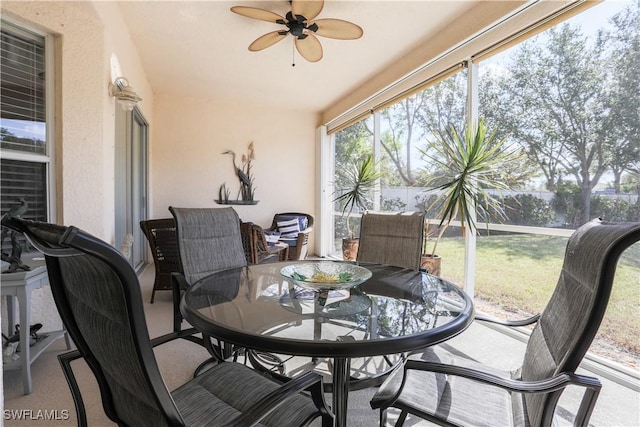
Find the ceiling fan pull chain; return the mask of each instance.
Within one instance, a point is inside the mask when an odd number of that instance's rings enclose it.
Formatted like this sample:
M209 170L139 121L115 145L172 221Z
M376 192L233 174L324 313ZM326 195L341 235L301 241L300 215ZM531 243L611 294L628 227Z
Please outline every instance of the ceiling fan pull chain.
M295 67L295 39L294 42L292 44L292 67Z

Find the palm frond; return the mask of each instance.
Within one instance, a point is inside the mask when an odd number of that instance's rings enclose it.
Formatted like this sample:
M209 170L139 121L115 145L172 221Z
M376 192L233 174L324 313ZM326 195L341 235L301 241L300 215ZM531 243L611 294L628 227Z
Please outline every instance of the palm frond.
M345 191L333 200L341 203L343 216L346 216L349 233L353 235L349 222L350 216L354 209L365 210L369 202L369 192L383 174L378 169L378 162L375 161L373 154L368 154L357 161L341 168L338 172L342 177L346 185Z
M497 129L490 130L483 119L480 119L476 126L466 126L461 130L452 125L447 131L435 131L435 137L427 142L427 150L420 150L423 157L430 161L438 172L432 179L431 183L441 182L430 188L440 194L433 203L442 205L438 215L440 219L440 232L434 247L444 231L454 219L458 218L463 227L468 227L473 233L476 229L475 216L476 211L486 217L490 213L494 213L501 218L507 218L499 198L488 193L488 189L509 190L507 183L496 177L496 171L515 158L515 152L505 145L505 139L497 139Z

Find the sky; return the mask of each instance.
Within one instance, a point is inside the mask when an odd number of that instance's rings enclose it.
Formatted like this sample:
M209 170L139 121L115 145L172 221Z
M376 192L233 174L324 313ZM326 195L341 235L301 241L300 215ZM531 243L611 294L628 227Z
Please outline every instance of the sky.
M585 35L591 35L595 34L597 30L604 27L609 28L609 18L634 2L630 0L606 0L601 3L574 17L570 19L570 22L575 23L579 23L582 27L583 31Z

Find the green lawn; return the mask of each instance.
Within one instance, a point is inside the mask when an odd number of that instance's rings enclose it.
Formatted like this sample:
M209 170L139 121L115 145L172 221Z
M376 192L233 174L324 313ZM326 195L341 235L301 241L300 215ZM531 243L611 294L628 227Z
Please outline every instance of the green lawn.
M477 246L476 283L475 288L476 296L496 304L509 311L522 311L533 314L539 312L546 304L556 284L562 263L567 238L518 234L519 235L478 237ZM619 262L613 290L605 317L599 331L599 336L640 356L640 244L635 244L624 253ZM438 246L438 251L442 258L442 277L461 285L463 281L464 243L462 238L448 238L442 240Z

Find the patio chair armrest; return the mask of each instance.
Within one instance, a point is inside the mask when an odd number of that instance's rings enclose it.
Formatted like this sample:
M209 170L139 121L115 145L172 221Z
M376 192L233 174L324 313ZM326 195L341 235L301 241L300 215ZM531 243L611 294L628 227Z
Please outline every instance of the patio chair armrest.
M79 387L71 366L71 362L78 359L83 359L82 355L77 349L69 352L64 353L57 356L66 380L69 386L76 411L77 423L78 427L87 427L88 424L85 407ZM181 331L169 333L155 338L151 340L152 348L177 339L186 339L202 345L201 343L202 339L192 336L200 332L195 328L190 328Z
M83 358L81 354L77 349L69 352L64 353L57 356L66 380L69 386L71 392L75 407L78 427L88 427L86 412L81 393L71 366L72 361Z
M155 338L151 339L151 346L155 347L177 339L185 339L196 343L202 345L202 338L192 336L201 332L195 328L186 329L162 335Z
M548 393L562 390L570 385L584 387L585 391L574 420L574 426L582 426L586 425L595 406L602 384L597 378L571 373L562 372L553 377L537 381L526 381L503 378L485 372L463 367L416 360L407 360L404 366L403 384L391 401L395 401L404 385L407 370L414 369L458 376L502 388L511 392L526 393Z
M597 390L601 389L601 383L597 378L569 373L560 373L553 377L537 381L529 381L515 380L501 377L481 371L464 367L417 360L408 359L404 366L406 376L406 370L413 369L458 376L488 384L503 388L512 392L527 393L547 393L559 390L571 385L575 385L584 387L588 389Z
M312 394L312 400L322 414L329 414L330 412L324 401L322 386L322 377L318 374L311 372L306 373L288 381L253 405L251 410L238 417L229 424L231 426L249 426L255 424L289 399L302 391L309 389Z
M540 317L539 313L528 318L517 320L504 320L482 314L476 314L474 318L476 320L481 321L503 325L503 326L516 327L529 325L537 322Z
M310 234L313 229L313 227L311 226L299 231L299 233L304 234Z
M308 243L309 237L311 233L312 229L312 227L308 227L308 228L299 231L297 235L297 244L298 246L302 246Z
M178 291L182 290L186 290L189 286L189 285L183 273L181 272L172 272L171 276L174 289L177 287Z

